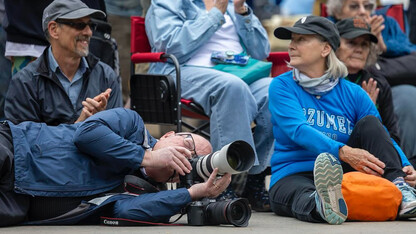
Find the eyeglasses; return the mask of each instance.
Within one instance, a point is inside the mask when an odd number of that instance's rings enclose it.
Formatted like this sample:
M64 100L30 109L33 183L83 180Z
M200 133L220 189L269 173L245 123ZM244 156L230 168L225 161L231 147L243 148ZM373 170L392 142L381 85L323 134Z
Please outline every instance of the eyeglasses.
M374 10L374 6L376 6L372 3L367 3L361 4L357 3L353 3L348 6L351 11L356 11L360 9L361 5L363 6L366 11L370 11L370 12Z
M174 135L178 136L182 136L183 138L183 142L185 147L192 152L195 157L197 155L196 152L195 142L193 138L191 133L177 133Z
M80 31L86 29L84 28L88 25L93 32L96 29L97 25L97 24L91 21L87 22L88 23L82 22L77 22L67 21L59 19L58 19L54 21L60 24L64 24L69 26L75 29Z

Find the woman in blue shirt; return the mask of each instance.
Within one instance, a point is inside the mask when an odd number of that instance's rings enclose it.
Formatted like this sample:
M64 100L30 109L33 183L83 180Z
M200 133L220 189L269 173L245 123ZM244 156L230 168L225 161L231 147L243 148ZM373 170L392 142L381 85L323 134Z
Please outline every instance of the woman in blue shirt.
M275 36L281 39L292 39L289 46L290 64L294 69L274 79L269 87L269 106L272 116L273 131L275 139L274 153L271 160L272 173L270 194L271 208L278 215L294 217L302 221L315 222L327 222L331 224L340 224L346 220L348 211L341 191L342 173L354 170L383 177L394 182L403 194L401 217L416 216L416 197L408 183L415 186L416 180L414 169L409 176L401 168L410 165L404 154L381 124L379 113L369 97L357 84L341 79L347 75L347 69L343 63L339 61L334 52L341 45L338 31L333 23L323 17L309 16L300 19L291 27L280 27L275 30Z

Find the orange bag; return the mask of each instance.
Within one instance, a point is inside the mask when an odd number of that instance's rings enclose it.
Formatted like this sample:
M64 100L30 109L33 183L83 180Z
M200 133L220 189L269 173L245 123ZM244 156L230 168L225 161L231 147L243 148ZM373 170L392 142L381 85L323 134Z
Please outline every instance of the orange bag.
M363 221L378 221L395 220L402 200L402 195L399 189L391 182L386 179L379 177L359 172L349 172L344 175L342 183L342 192L348 208L348 220Z

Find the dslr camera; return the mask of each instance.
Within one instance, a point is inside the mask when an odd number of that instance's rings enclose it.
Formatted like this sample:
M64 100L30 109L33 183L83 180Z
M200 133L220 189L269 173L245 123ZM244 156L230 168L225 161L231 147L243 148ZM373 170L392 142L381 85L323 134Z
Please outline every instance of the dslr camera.
M208 155L195 157L189 160L192 166L191 172L185 175L180 177L180 187L184 187L188 188L194 184L206 181L215 168L218 168L218 175L224 175L225 173L236 174L247 171L253 166L255 158L254 150L246 141L235 141L223 147L221 150ZM238 199L217 201L214 199L204 199L190 203L187 208L188 225L208 225L231 224L235 226L247 226L251 215L251 211L247 199L240 198Z
M251 216L251 210L247 199L243 198L228 200L217 201L214 199L205 198L200 201L196 201L187 206L187 210L188 224L196 226L211 225L227 224L231 224L237 227L246 227Z

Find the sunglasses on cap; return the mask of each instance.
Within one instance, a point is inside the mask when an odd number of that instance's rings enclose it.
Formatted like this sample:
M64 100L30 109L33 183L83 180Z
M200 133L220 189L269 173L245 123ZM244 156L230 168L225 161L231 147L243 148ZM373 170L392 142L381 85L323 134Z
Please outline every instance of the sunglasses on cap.
M84 30L87 25L89 26L92 31L96 30L97 24L91 21L87 22L88 23L82 22L77 22L67 21L59 19L55 20L56 23L67 25L77 30Z

